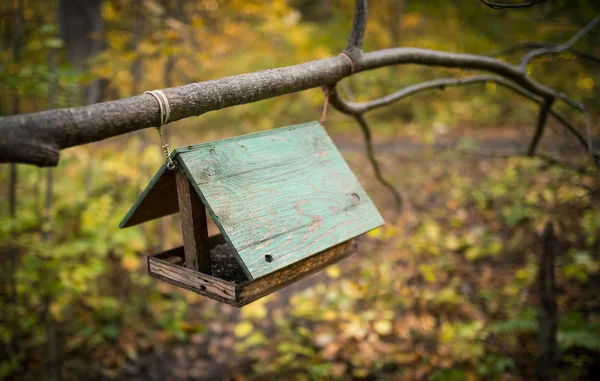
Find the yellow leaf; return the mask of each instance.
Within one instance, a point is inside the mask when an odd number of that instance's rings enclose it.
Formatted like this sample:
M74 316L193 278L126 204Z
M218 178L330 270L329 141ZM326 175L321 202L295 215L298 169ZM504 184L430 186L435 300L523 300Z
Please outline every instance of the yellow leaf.
M62 305L56 302L52 302L49 307L50 311L51 314L55 321L61 321L63 316L62 313Z
M341 271L338 266L331 266L327 268L326 271L327 274L330 278L335 279L339 278L341 274Z
M594 81L592 78L588 77L582 77L584 78L579 78L577 82L577 87L584 90L589 90L593 88L594 86Z
M388 320L379 320L374 323L374 329L378 334L383 335L387 335L391 333L392 329L392 325L390 321Z
M373 238L381 238L383 229L381 228L375 228L377 229L370 230L367 234L368 237Z
M242 314L245 318L252 319L263 319L265 318L267 314L267 310L263 303L259 302L255 302L247 306L242 310Z
M234 330L234 333L236 337L240 338L245 337L252 332L253 328L254 328L252 324L252 323L245 321L238 324L237 324Z
M327 310L323 315L323 319L327 321L333 321L337 319L337 315L335 311L331 310Z
M452 251L460 249L461 243L457 236L453 234L449 234L451 235L447 236L445 245L448 250L452 250Z
M135 271L139 269L141 265L141 261L139 257L131 255L130 255L123 257L121 260L121 265L126 269L131 272Z

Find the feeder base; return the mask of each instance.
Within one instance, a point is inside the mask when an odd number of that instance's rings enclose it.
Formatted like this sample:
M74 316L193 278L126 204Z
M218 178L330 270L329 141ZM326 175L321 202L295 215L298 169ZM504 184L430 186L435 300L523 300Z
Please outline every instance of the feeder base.
M213 269L227 269L216 272L221 276L209 275L184 267L185 255L183 246L179 247L157 254L148 257L148 271L150 276L174 285L238 308L267 295L318 271L351 255L357 251L357 239L349 240L283 268L275 272L253 280L248 279L241 269L231 269L233 263L237 263L232 252L230 257L223 253L223 245L227 245L221 234L209 238L209 243L213 265Z

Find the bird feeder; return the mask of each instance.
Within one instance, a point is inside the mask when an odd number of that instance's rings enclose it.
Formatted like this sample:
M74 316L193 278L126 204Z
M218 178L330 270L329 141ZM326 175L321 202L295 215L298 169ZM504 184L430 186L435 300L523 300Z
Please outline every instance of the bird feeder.
M176 149L170 157L176 168L171 170L166 161L120 224L124 228L178 212L181 216L183 246L148 257L148 271L151 276L230 305L240 307L324 268L356 252L356 237L382 225L383 219L319 122L313 122ZM220 231L220 235L208 237L206 210Z

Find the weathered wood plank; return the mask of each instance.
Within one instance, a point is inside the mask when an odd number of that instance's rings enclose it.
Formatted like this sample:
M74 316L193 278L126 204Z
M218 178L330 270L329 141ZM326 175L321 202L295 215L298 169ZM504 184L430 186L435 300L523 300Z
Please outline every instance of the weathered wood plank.
M194 146L178 151L178 162L189 175L217 225L225 237L233 246L243 262L251 279L257 279L366 232L383 224L382 218L321 125L317 121L309 124L288 127Z
M319 271L357 252L357 240L353 239L339 244L323 252L314 255L275 272L255 280L242 284L236 286L236 299L240 306L245 305Z
M197 293L231 304L237 304L236 299L235 284L187 268L155 257L148 257L148 273L152 276Z
M206 274L211 274L211 261L205 207L184 172L177 170L175 175L176 179L178 200L180 213L185 255L185 263L186 267Z

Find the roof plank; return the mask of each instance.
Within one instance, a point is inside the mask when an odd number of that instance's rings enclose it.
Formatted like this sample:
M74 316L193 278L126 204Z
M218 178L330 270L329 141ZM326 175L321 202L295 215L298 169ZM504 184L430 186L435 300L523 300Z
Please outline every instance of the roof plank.
M194 146L181 150L177 150L179 163L187 173L218 227L237 252L249 275L254 279L261 277L382 225L383 220L368 196L319 122L312 123L287 127Z

